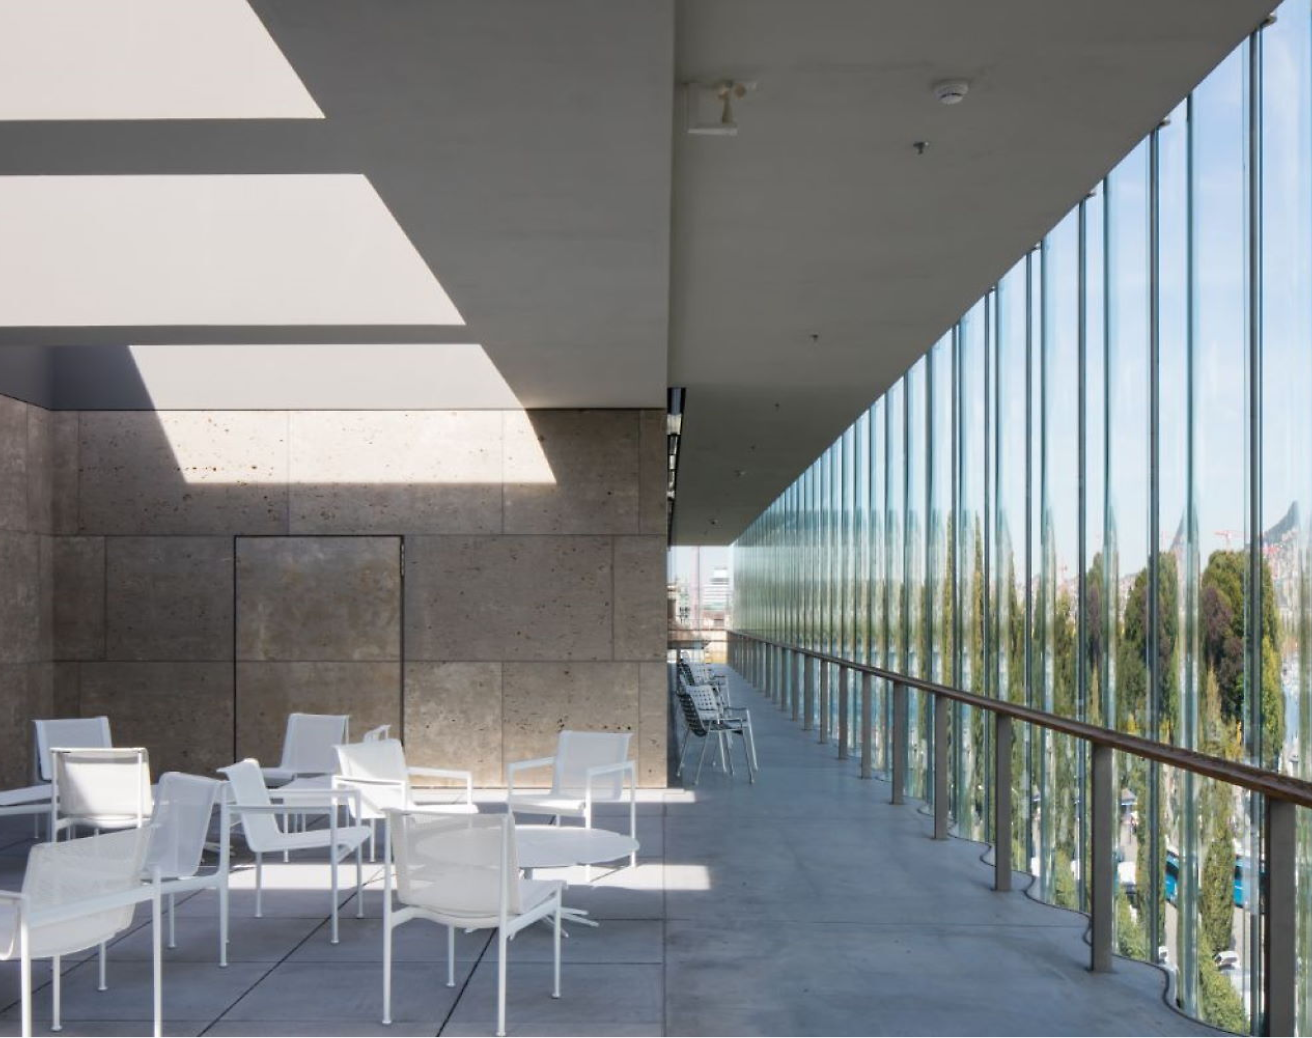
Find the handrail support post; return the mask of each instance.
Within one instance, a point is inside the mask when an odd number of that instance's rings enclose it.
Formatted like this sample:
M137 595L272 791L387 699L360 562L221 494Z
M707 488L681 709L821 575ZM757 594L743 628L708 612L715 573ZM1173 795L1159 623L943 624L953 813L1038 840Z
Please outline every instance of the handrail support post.
M826 661L821 661L819 665L820 669L820 690L818 734L818 743L827 744L830 738L830 688L832 667Z
M994 856L995 871L994 890L1000 892L1009 892L1012 888L1012 845L1013 833L1012 810L1012 765L1013 739L1012 718L1008 715L996 712L994 746L995 760L994 828L995 841Z
M933 699L933 793L934 839L945 840L949 837L948 746L950 709L948 700L944 697L935 695Z
M838 740L837 759L844 760L849 759L849 738L850 734L849 725L850 670L846 667L839 667L839 681Z
M893 688L892 749L892 789L891 804L901 804L905 803L905 793L907 762L907 735L908 687L898 681Z
M861 676L861 722L860 745L860 776L863 780L872 778L873 736L872 732L873 726L873 677L869 672L863 672Z
M1116 819L1116 804L1113 751L1109 745L1095 742L1092 746L1091 801L1091 886L1090 890L1091 918L1091 971L1096 972L1111 972L1113 963L1114 893L1116 866L1114 856L1114 838Z
M1261 1033L1267 1035L1287 1035L1295 1033L1297 997L1296 888L1296 807L1292 802L1268 796L1265 806L1265 832L1266 886L1262 900L1265 932L1265 960L1263 974L1265 1013Z

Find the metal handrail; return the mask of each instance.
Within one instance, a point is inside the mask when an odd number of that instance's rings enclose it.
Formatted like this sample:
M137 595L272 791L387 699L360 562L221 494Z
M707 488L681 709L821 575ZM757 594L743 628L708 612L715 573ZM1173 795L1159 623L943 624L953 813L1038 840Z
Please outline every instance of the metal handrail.
M1255 766L1179 747L1000 699L992 698L872 665L858 663L841 657L736 631L729 631L729 635L750 639L765 645L791 652L971 706L1010 716L1015 719L1090 742L1104 744L1114 749L1222 781L1312 809L1312 783Z
M818 705L815 668L806 667L804 682L797 682L796 661L809 659L839 667L838 758L847 758L850 739L849 673L861 674L861 778L872 778L872 680L888 681L894 690L891 756L892 803L904 803L908 756L907 697L910 688L934 697L934 838L948 838L948 711L939 707L947 700L991 712L995 721L994 764L995 891L1011 890L1012 789L1011 780L1012 721L1020 721L1088 742L1092 747L1091 790L1091 969L1100 973L1112 968L1116 866L1114 836L1117 798L1112 753L1119 751L1259 793L1266 797L1262 910L1265 936L1263 982L1265 1008L1259 1034L1293 1034L1296 1020L1296 954L1295 931L1296 807L1312 808L1312 783L1262 768L1171 745L822 652L735 630L727 630L730 664L808 730L819 706L819 743L830 743L830 676L828 668L820 668Z

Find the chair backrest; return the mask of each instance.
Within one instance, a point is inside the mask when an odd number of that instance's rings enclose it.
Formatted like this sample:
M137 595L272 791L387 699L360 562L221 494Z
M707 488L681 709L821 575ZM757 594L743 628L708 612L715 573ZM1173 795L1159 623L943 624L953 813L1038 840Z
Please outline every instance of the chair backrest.
M514 824L509 814L456 816L424 815L393 811L388 813L396 875L397 898L404 904L419 907L447 916L472 919L507 918L521 912Z
M141 887L141 873L151 835L149 827L144 827L54 843L35 844L30 851L22 891L34 916L30 934L31 954L37 958L74 953L109 939L132 923L135 905L100 910L43 926L40 922L40 912L73 904L79 901L127 891Z
M71 817L102 825L144 824L152 814L152 799L148 752L143 748L66 748L52 745L50 752L53 769L53 798L57 817Z
M301 774L332 774L336 763L334 747L349 740L349 715L325 715L301 713L291 713L288 717L280 767Z
M704 725L708 726L720 718L720 706L713 688L708 685L692 685L686 691Z
M389 724L384 724L371 729L365 732L361 738L361 742L371 742L389 738L391 725Z
M676 693L684 718L685 723L690 733L702 738L708 734L708 730L691 696L686 688L679 688Z
M587 781L587 769L597 766L618 763L628 760L631 733L587 732L563 730L559 734L553 774L553 794L564 796L583 796ZM600 777L592 783L593 800L617 800L623 796L623 777L618 771Z
M378 739L373 741L335 746L338 763L338 774L345 778L380 780L402 783L402 787L360 787L362 806L362 817L379 818L385 810L402 810L407 806L408 772L402 744L396 739Z
M222 788L221 781L205 777L168 771L160 778L152 819L152 835L146 865L147 869L158 868L162 877L171 879L192 877L200 866L214 806Z
M227 777L233 799L232 810L240 816L243 834L248 846L252 851L261 852L268 850L281 849L280 840L283 834L272 814L264 812L243 812L242 807L268 807L272 803L258 762L251 757L218 770Z
M55 747L84 748L106 748L112 746L109 721L106 716L84 718L39 719L33 721L36 747L35 766L37 781L52 782L53 770L50 760L50 748Z

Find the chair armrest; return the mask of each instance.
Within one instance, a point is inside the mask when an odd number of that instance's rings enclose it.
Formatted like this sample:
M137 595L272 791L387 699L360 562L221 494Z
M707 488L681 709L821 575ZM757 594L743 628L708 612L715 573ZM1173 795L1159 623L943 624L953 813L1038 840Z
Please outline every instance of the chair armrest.
M518 771L549 766L555 763L555 756L554 756L512 762L507 765L507 773L512 774Z
M23 899L23 893L16 891L0 890L0 901L15 902L21 902Z
M590 780L594 777L615 772L623 772L635 769L635 762L631 760L626 761L603 765L589 767L586 771L587 778Z
M514 779L516 772L554 765L556 757L554 756L512 762L507 765L507 798L508 800L514 795Z
M404 787L405 780L340 776L333 776L333 789L338 790L350 787L386 787L391 788Z
M472 805L472 772L460 769L450 769L423 767L409 767L408 771L410 775L424 777L462 779L465 786L466 803Z
M280 800L291 806L326 806L320 803L325 797L332 803L348 800L359 795L357 789L330 788L288 791L276 789L267 792L271 800ZM239 810L250 810L250 808L237 805Z

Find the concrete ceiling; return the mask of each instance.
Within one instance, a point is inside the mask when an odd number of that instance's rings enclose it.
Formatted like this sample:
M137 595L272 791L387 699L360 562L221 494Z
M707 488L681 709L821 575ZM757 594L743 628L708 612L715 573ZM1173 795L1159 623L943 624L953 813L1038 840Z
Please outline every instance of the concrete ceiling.
M131 387L112 387L111 358L132 358L128 347L209 345L205 371L225 364L221 348L283 347L283 363L307 363L317 343L363 351L388 372L371 386L370 405L422 406L404 344L478 344L524 407L661 407L668 383L688 388L675 531L679 543L727 543L1268 12L1273 0L682 0L252 0L251 5L324 118L70 119L0 122L0 192L6 175L363 173L464 318L465 325L168 324L0 326L0 370L52 394L76 390L78 406L135 399ZM737 106L738 137L689 137L682 131L682 81L756 79L759 88ZM970 78L970 96L950 109L934 102L929 86L945 76ZM240 395L243 379L206 379L207 392ZM211 404L169 375L170 393ZM43 350L60 358L55 375L42 370ZM439 406L460 406L445 384ZM103 365L85 358L107 346Z
M688 388L674 525L677 543L730 542L1236 44L1274 7L1272 0L880 0L686 0L678 6L677 65L680 80L756 79L759 88L736 106L738 137L676 137L670 381ZM946 77L968 77L971 90L961 105L938 105L930 85ZM930 142L922 157L911 146L917 139Z
M619 3L595 0L254 0L250 3L324 115L323 119L60 120L0 123L0 175L364 173L465 319L465 327L387 323L379 326L156 324L145 314L139 323L107 327L4 327L0 343L23 347L150 344L479 343L525 407L664 406L666 380L674 11L670 2ZM411 373L401 367L394 376L403 389Z

